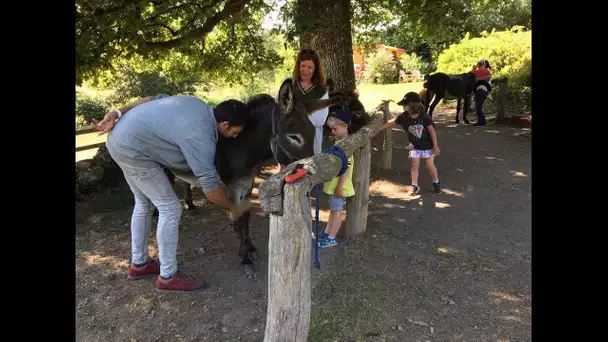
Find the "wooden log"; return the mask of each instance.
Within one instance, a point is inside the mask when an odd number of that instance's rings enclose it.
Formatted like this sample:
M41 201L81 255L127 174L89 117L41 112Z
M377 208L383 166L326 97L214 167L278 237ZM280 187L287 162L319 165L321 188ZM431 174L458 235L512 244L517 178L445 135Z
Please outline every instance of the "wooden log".
M311 239L310 200L306 194L308 187L307 183L298 182L285 185L284 202L284 216L270 215L268 257L268 302L264 341L268 342L283 341L307 341L310 321L311 305L311 290L310 275L311 253Z
M76 134L74 135L89 134L87 133L97 132L97 130L91 126L85 126L81 128L76 130Z
M105 145L106 142L101 142L97 143L83 146L76 147L76 152L87 150L91 149L98 148L101 146Z
M382 161L381 169L390 170L392 166L393 145L392 138L392 128L384 129L384 132ZM389 101L386 101L381 104L381 109L383 113L384 119L386 122L392 118L389 107Z
M498 77L491 82L494 84L498 84L497 107L497 114L495 119L495 123L500 124L504 122L506 102L508 82L508 77Z
M347 216L346 220L345 231L347 238L355 237L365 232L367 225L368 208L369 200L369 190L371 163L371 141L367 140L363 147L354 153L354 163L353 186L355 190L355 195L347 199Z
M281 171L271 176L261 183L259 189L259 194L260 202L265 212L277 215L283 215L283 188L285 176L293 172L298 164L302 164L309 174L296 182L306 182L309 191L316 185L330 180L337 176L342 166L340 158L331 154L322 153L311 157L297 161L287 166ZM379 106L372 111L370 123L338 144L343 150L346 156L350 156L358 149L374 136L379 133L384 122L382 112Z

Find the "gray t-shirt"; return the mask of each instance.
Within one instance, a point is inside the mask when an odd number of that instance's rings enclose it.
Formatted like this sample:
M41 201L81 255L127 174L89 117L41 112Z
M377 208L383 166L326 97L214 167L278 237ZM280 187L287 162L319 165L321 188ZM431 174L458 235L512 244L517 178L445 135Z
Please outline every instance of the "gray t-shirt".
M116 147L121 152L115 158L118 162L122 162L135 167L151 167L159 163L167 167L177 175L193 176L197 178L205 193L213 191L219 187L220 181L214 163L218 135L217 126L212 107L196 97L184 95L176 96L158 95L151 101L140 105L132 109L118 120L115 126L108 135L108 143Z

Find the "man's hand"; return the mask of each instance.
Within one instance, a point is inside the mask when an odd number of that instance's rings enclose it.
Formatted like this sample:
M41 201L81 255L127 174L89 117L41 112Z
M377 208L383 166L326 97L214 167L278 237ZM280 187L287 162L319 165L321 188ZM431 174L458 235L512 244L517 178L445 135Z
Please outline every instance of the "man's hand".
M335 190L334 196L335 195L337 197L343 197L343 187L341 186L337 186Z
M118 113L114 110L105 115L103 119L100 121L93 119L93 128L99 131L101 132L97 135L102 135L108 132L113 128L118 117Z

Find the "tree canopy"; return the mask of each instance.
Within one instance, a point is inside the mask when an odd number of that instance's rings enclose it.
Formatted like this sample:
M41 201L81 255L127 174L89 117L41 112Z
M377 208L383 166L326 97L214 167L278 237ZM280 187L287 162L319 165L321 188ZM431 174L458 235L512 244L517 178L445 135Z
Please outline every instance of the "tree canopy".
M127 0L78 0L76 4L76 56L77 84L85 78L94 76L101 70L114 68L113 62L118 59L131 59L136 55L145 56L150 63L164 58L172 52L195 57L198 61L196 67L206 71L229 70L246 70L245 65L268 64L267 61L276 62L278 55L263 48L264 37L261 28L262 19L271 8L261 0ZM239 14L243 21L235 20L235 14Z
M296 4L305 0L288 0L285 5L274 0L76 0L76 57L77 85L84 79L98 77L102 71L116 69L119 61L128 61L141 57L140 64L156 65L167 70L167 64L175 62L180 67L171 67L185 74L194 70L231 79L237 79L245 72L274 68L282 62L279 54L266 43L269 34L262 29L262 20L274 7L283 6L280 31L292 41L302 29L296 30L293 19L298 13ZM460 40L468 32L476 36L483 31L500 30L516 25L531 27L531 0L351 0L353 36L356 45L382 43L399 47L420 54L419 46L427 45L433 52L437 52Z

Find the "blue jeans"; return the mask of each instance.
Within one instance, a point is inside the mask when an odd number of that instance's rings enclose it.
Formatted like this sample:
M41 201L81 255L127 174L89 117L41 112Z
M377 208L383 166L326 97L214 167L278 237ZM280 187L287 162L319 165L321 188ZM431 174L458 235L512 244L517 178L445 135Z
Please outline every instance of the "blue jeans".
M481 124L485 125L486 124L486 120L485 115L483 108L483 104L486 99L488 96L488 92L481 89L477 89L475 93L475 102L477 118L477 124Z
M158 209L159 213L156 233L161 267L160 274L164 277L169 277L178 271L176 253L178 242L178 228L183 208L180 201L160 164L133 159L128 156L124 147L114 143L109 135L106 145L110 154L116 163L120 166L134 196L135 202L131 220L131 239L132 251L131 262L135 264L142 264L148 260L148 238L152 223L153 209L152 203Z

